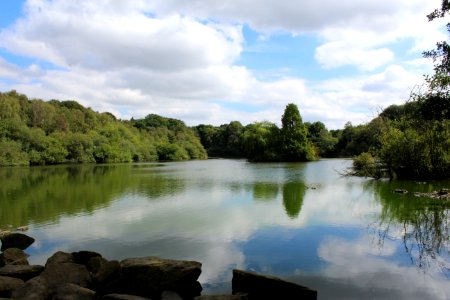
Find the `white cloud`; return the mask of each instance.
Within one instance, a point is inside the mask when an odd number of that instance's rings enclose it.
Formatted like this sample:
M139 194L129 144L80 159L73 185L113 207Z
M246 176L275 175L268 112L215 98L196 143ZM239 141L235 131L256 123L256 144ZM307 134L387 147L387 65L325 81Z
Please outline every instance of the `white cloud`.
M315 58L326 68L334 68L349 65L354 65L363 70L373 70L394 60L394 54L388 48L372 49L350 48L348 44L335 42L337 43L327 43L317 48Z
M400 60L391 46L406 39L410 39L410 53L422 47L432 48L436 40L445 37L438 29L440 22L427 22L425 15L439 5L439 1L364 1L346 0L338 2L325 0L306 2L263 0L214 2L202 0L188 1L95 1L44 1L30 0L26 2L24 17L0 32L0 46L13 54L32 58L29 66L21 67L5 60L0 61L0 75L8 80L0 83L0 90L15 89L32 97L66 99L73 99L96 110L111 112L121 118L142 117L151 112L181 119L190 125L208 123L217 125L237 120L245 124L263 120L279 123L285 105L290 102L297 103L304 119L310 121L320 120L332 128L341 128L347 122L360 123L371 119L374 108L404 101L415 84L409 81L424 73L415 60L410 63ZM352 65L361 70L358 74L321 82L285 75L263 77L240 64L245 43L243 28L246 24L268 39L280 32L298 35L307 32L320 40L314 56L322 66L329 69ZM51 68L42 67L50 62Z
M358 20L363 20L366 26L375 26L380 24L379 18L394 19L399 11L422 10L430 11L440 3L435 0L435 5L418 0L409 1L401 0L393 2L388 0L371 0L363 2L356 0L330 1L326 0L308 1L250 0L244 1L233 0L224 2L213 2L206 0L183 1L169 0L159 0L157 1L148 1L147 9L150 9L161 15L179 13L198 16L202 18L210 18L228 21L246 23L259 31L265 31L284 30L299 34L307 31L314 32L330 26L336 26Z
M130 68L172 71L201 68L206 66L228 64L232 63L241 51L242 38L240 26L220 26L203 24L188 17L174 15L159 19L148 17L142 12L117 15L111 15L101 6L96 7L97 11L88 11L69 5L65 1L41 2L36 3L40 9L33 6L26 18L16 23L13 28L3 31L0 35L0 45L16 53L45 60L59 66L70 68L74 66L104 70Z
M0 56L0 77L8 78L13 79L17 79L20 72L20 69L16 66L15 65L10 63L4 59Z
M447 279L440 276L438 270L434 270L428 274L419 273L414 266L396 264L389 260L390 256L395 256L396 246L394 242L386 240L382 247L376 247L373 240L367 238L363 238L356 240L348 241L336 238L330 238L322 243L318 250L318 255L325 261L329 263L327 267L323 270L323 275L331 279L338 280L344 282L353 287L366 291L372 289L375 291L388 291L390 296L396 299L448 299L450 292Z

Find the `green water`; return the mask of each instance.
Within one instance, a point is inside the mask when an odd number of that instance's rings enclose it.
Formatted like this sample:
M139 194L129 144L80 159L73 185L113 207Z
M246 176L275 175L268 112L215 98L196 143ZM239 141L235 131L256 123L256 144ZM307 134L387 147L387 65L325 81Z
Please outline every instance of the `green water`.
M319 299L450 299L450 252L449 227L450 201L415 198L412 192L429 192L450 186L450 181L419 183L407 181L375 181L370 179L340 176L339 172L350 166L351 161L335 159L306 163L283 163L255 164L240 160L214 160L156 164L97 165L18 168L0 168L0 228L29 226L28 234L37 240L26 252L30 254L30 263L43 264L50 255L58 250L67 251L89 250L101 252L108 259L157 255L166 258L197 260L202 262L202 274L200 278L205 294L231 292L231 269L238 268L273 275L317 289ZM398 188L409 190L409 194L397 194L392 191Z

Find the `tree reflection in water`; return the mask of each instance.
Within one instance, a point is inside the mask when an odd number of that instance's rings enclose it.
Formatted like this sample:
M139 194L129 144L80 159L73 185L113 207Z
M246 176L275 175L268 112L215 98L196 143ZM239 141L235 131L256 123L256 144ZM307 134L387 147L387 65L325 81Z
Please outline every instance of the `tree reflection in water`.
M287 214L291 219L295 219L299 216L303 202L303 199L305 195L306 187L304 182L300 181L294 182L289 182L283 185L283 203Z
M366 184L366 188L373 189L378 200L382 206L382 210L379 219L376 230L378 234L378 242L380 247L382 247L385 239L402 239L405 250L409 256L412 263L425 272L432 270L436 268L447 277L450 277L450 202L446 200L416 197L411 193L400 195L393 192L399 183L391 182L383 182L371 181ZM433 186L419 187L413 183L409 183L410 192L419 189L427 189L432 190Z

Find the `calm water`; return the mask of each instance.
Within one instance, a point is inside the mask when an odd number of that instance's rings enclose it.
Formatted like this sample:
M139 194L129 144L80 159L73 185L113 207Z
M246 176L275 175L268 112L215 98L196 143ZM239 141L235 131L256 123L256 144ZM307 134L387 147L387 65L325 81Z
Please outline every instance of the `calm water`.
M267 164L254 164L241 160L210 160L157 164L37 167L33 168L0 168L0 227L29 225L28 233L37 240L27 251L33 264L43 264L54 251L94 250L99 252L109 259L145 256L160 256L165 258L197 260L203 263L200 280L206 293L231 293L231 274L233 267L273 275L317 289L319 299L450 299L450 255L449 226L450 202L425 199L391 192L397 187L420 192L431 191L450 186L450 182L417 183L404 181L391 182L341 176L337 173L352 164L347 160L323 160L315 162L294 164L281 163Z

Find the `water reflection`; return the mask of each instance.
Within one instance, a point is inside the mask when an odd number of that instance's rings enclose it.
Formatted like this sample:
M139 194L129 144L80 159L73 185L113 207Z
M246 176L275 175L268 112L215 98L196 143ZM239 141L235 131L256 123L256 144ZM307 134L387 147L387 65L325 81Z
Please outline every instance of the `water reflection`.
M260 201L271 201L276 199L278 195L279 191L279 186L277 183L269 182L257 182L252 185L253 189L253 196L255 200Z
M410 258L410 262L425 272L431 272L437 269L450 278L450 242L449 238L450 234L450 201L416 197L410 193L404 195L400 195L392 192L401 185L411 191L429 191L437 187L435 182L434 186L420 185L410 182L393 183L379 182L369 182L366 188L373 189L382 207L377 226L377 232L379 237L378 242L381 247L387 239L399 239L403 242L404 250Z
M39 223L54 222L62 215L73 215L79 213L92 213L96 208L106 205L116 196L129 187L130 180L127 176L123 177L123 171L118 168L109 166L61 166L46 168L42 167L30 168L0 168L0 179L2 183L0 187L0 220L1 225L9 224L15 226L26 225L30 223Z
M42 224L55 222L63 216L69 216L79 214L89 214L102 207L110 205L110 202L127 194L141 194L150 199L178 194L184 190L185 186L184 181L177 178L171 178L157 173L154 165L143 165L139 167L128 165L70 165L68 166L36 167L28 168L0 168L0 228L10 224L14 227L31 224Z
M333 169L347 168L348 161L328 160L302 164L251 164L238 160L212 160L153 165L149 164L106 166L85 166L80 169L69 167L19 169L0 169L0 180L7 183L0 187L0 216L15 225L14 217L9 218L7 211L17 211L23 220L16 225L25 225L27 220L40 226L30 226L30 234L37 240L28 250L32 264L42 264L55 250L74 251L87 249L100 252L108 259L154 255L177 259L191 259L203 262L201 281L206 290L212 293L230 292L231 269L236 268L253 270L285 278L318 289L320 299L418 299L445 299L449 294L448 281L436 272L426 276L416 271L405 254L403 242L403 221L407 220L407 237L414 232L409 225L430 224L408 213L406 207L412 202L388 199L393 187L382 187L389 182L374 182L359 178L341 178ZM372 233L367 233L367 225L373 223L378 233L388 229L382 247L374 247ZM442 259L448 242L442 240L438 259ZM55 208L52 213L46 213L46 203ZM425 204L428 218L433 205ZM449 232L441 229L441 239Z
M298 217L303 203L303 199L305 195L306 187L304 181L298 181L294 182L289 182L283 185L283 204L286 212L289 217L293 219Z
M440 276L438 272L425 276L409 265L400 263L394 259L399 251L396 241L387 239L381 249L374 246L369 236L364 236L356 239L348 240L341 238L330 237L321 244L318 250L319 256L329 264L322 272L321 278L312 284L320 291L318 296L328 299L421 299L446 300L450 294L450 288L447 278ZM302 282L308 283L308 279Z

